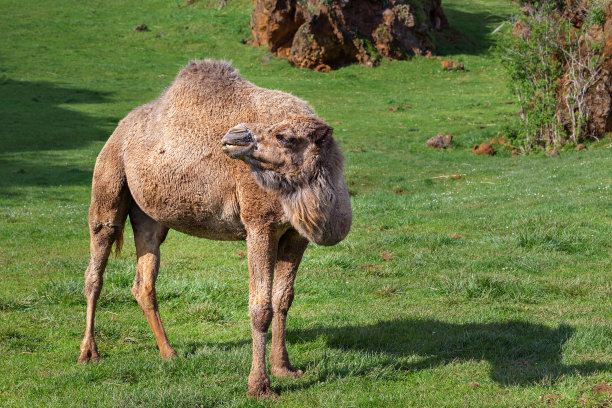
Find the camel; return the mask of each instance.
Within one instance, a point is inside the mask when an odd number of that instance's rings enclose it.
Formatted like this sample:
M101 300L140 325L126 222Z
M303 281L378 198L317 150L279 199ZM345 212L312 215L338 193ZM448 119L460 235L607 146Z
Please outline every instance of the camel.
M247 81L227 62L205 60L192 62L180 71L174 81L159 98L133 110L120 122L99 154L94 168L89 219L91 259L85 274L86 327L78 361L84 363L100 359L94 337L94 321L96 305L103 283L103 275L113 244L120 253L124 226L128 215L133 229L137 258L137 267L132 292L153 331L162 359L171 358L177 354L169 343L159 314L155 286L160 264L160 248L170 228L194 236L217 240L247 240L249 278L249 305L253 352L252 365L248 380L247 395L259 398L274 395L266 369L266 339L269 326L273 322L270 358L271 373L278 377L299 377L304 373L291 365L286 347L285 332L287 314L294 297L294 280L304 252L309 242L327 246L340 242L350 231L352 213L348 191L343 176L343 154L333 138L333 129L317 116L307 103L287 93L261 88Z

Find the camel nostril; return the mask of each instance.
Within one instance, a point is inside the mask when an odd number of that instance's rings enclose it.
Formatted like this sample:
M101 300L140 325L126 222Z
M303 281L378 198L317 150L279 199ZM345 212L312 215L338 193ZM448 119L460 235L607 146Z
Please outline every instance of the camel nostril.
M221 141L223 145L246 146L255 143L255 138L253 134L247 126L243 124L239 124L228 131Z

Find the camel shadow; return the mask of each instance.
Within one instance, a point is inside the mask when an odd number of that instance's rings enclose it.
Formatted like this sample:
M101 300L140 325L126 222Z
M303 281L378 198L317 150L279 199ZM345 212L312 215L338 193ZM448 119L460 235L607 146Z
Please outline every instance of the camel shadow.
M114 118L94 117L73 109L74 104L100 104L109 101L108 93L62 86L54 83L21 81L0 77L0 175L0 187L17 187L27 185L68 185L89 183L91 178L91 170L65 163L61 163L54 151L66 150L79 148L93 141L105 141L118 120Z
M286 334L289 345L314 341L323 337L329 347L373 354L381 357L363 365L358 369L334 371L336 375L349 375L365 375L376 370L382 371L388 368L404 371L417 371L445 365L460 361L487 361L490 365L490 378L500 385L528 385L542 381L553 382L564 376L585 375L604 370L612 370L612 365L591 361L580 364L563 364L563 349L575 330L570 325L561 325L556 328L520 321L454 324L436 320L396 319L365 326L317 327L306 330L291 330Z

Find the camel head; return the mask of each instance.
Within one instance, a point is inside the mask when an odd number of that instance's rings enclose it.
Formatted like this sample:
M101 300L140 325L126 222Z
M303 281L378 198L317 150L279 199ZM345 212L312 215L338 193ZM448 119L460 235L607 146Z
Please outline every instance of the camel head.
M248 164L253 174L262 187L269 190L287 193L292 192L308 183L318 171L324 168L335 167L342 167L342 156L332 137L333 129L316 117L308 116L297 116L272 125L250 124L239 124L229 130L222 140L223 150L229 157L241 160Z
M278 193L285 211L290 218L293 226L304 236L313 242L323 245L332 245L340 241L349 233L352 215L348 193L342 173L344 157L332 136L334 130L320 119L313 116L296 116L271 125L257 124L239 124L229 130L222 140L222 151L230 157L244 161L249 167L254 178L262 188Z

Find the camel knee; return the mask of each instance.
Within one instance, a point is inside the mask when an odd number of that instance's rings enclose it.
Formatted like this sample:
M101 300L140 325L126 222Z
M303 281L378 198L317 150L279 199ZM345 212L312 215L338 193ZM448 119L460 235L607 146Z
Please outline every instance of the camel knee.
M93 257L99 260L98 262L105 264L110 252L113 243L117 242L117 251L119 252L121 248L123 239L123 225L115 224L108 222L104 223L96 221L90 221L91 253Z
M291 306L294 298L294 291L295 290L291 289L284 292L275 294L273 301L273 309L275 313L281 313L286 314Z
M145 284L139 283L134 283L131 291L138 304L144 309L154 309L156 299L156 295L154 286L149 283Z
M272 320L273 312L270 303L262 303L250 306L250 311L251 321L252 327L256 330L260 332L267 332L269 327Z

